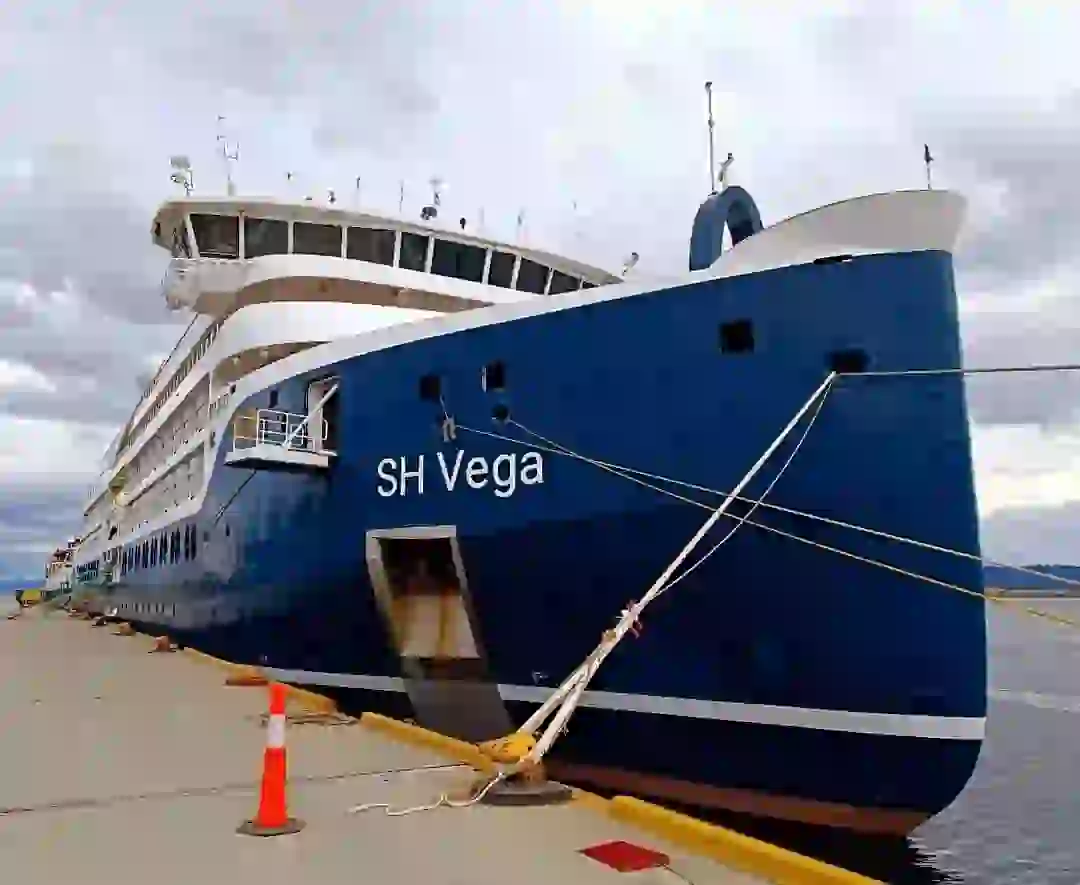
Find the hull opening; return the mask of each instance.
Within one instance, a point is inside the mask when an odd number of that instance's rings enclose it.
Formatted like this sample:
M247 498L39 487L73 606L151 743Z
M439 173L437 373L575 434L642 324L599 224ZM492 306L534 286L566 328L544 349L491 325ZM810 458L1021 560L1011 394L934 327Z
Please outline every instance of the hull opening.
M483 656L476 627L477 623L454 527L435 526L370 531L367 536L366 555L370 579L387 634L398 657L407 692L418 724L454 737L476 742L507 733L512 727L508 713Z

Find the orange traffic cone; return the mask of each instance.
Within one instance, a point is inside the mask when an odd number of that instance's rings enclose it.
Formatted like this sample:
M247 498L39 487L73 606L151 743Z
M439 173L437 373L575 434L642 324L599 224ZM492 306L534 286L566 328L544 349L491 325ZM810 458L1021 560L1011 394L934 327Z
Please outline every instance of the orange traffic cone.
M269 687L269 717L266 729L267 736L262 775L259 805L256 817L242 824L236 832L247 835L270 836L297 833L304 827L304 822L288 816L286 793L287 771L285 740L285 687L278 683L271 683Z

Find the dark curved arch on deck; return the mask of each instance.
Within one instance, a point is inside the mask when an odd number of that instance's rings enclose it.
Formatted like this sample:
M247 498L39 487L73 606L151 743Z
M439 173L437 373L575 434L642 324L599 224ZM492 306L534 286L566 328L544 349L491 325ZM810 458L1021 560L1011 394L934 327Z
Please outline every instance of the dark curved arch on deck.
M705 269L712 265L721 254L723 233L725 225L730 232L733 246L763 229L759 211L753 199L747 191L738 186L729 186L722 191L711 195L701 206L695 215L690 246L690 271Z

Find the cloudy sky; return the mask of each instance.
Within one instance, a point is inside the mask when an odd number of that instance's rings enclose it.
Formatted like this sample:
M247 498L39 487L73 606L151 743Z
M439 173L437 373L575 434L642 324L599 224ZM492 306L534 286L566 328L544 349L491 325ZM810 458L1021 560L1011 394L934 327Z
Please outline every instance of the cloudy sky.
M193 160L197 191L222 190L222 168L214 153L218 114L241 149L236 181L245 193L323 197L333 187L341 200L392 211L403 179L409 215L419 206L431 175L446 179L446 211L476 219L482 207L488 234L510 236L523 206L527 240L614 268L632 248L642 254L642 270L682 270L692 215L708 187L702 82L715 80L719 153L735 152L732 179L752 189L767 223L846 196L923 185L922 144L932 145L936 185L961 190L971 199L971 222L958 258L966 356L970 366L1080 360L1080 61L1075 54L1080 8L1053 3L844 2L718 4L714 2L396 0L392 3L264 0L213 2L10 0L0 8L0 507L0 577L38 574L46 552L76 530L86 485L146 377L180 332L157 292L165 260L149 244L148 224L157 203L169 195L168 158L182 152ZM970 385L987 554L1013 561L1080 561L1080 378L1057 375L981 378Z

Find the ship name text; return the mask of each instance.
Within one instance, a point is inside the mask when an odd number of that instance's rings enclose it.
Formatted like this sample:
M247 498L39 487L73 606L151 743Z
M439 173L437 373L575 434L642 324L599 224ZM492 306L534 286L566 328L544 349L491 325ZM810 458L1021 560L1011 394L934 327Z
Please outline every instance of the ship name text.
M467 457L460 448L455 455L449 457L442 452L436 453L437 475L436 480L450 493L460 486L467 486L474 489L490 489L498 498L509 498L519 487L544 484L544 463L540 453L531 450L519 456L515 454L500 454L491 461L481 456ZM378 494L383 497L424 494L427 468L432 462L422 454L415 457L383 458L378 464Z

